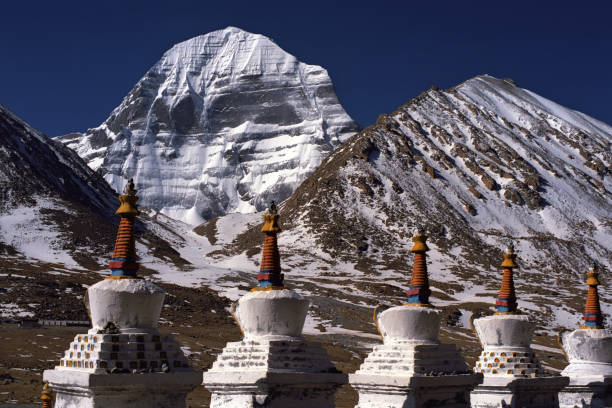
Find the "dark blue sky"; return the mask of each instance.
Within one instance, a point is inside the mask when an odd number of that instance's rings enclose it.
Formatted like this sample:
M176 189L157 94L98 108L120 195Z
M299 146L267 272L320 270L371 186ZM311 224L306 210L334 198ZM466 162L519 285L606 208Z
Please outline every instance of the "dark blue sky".
M603 2L573 2L566 5L559 1L410 1L326 2L307 1L144 1L136 0L87 2L83 1L24 1L3 2L0 12L0 102L46 134L54 136L99 125L145 72L175 43L230 25L267 36L302 61L328 69L345 109L362 125L372 124L380 113L389 112L431 86L451 87L475 75L486 73L498 77L511 77L520 86L612 125L612 7Z

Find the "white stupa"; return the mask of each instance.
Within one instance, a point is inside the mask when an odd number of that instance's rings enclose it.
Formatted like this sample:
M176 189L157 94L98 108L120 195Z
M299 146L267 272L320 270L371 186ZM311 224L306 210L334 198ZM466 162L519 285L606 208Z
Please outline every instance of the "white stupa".
M119 197L122 203L117 213L122 216L111 266L112 275L87 289L87 300L93 327L86 333L77 335L54 370L45 370L43 378L56 394L55 408L184 408L186 395L200 383L201 373L190 368L184 355L173 336L160 333L157 328L165 293L159 286L138 277L134 238L134 221L138 211L136 207L137 196L131 181L124 194Z
M493 315L474 320L473 325L484 349L473 370L484 375L484 381L471 393L471 405L475 408L513 407L552 408L558 406L557 394L561 388L567 384L567 378L545 374L530 346L535 326L529 316L518 312L513 277L513 268L516 268L514 248L511 243L505 252L502 266L504 270L501 288L496 303L497 312Z
M584 315L584 325L577 330L563 334L562 339L563 346L570 364L563 370L562 375L569 377L570 383L559 394L559 408L595 408L612 407L612 331L604 327L604 319L601 311L597 289L599 284L596 264L592 262L588 273L586 283L589 287Z
M357 408L470 407L470 391L482 380L482 375L470 371L455 345L439 343L441 312L429 303L430 292L426 266L426 238L420 225L413 238L414 244L412 251L415 255L413 271L408 292L409 304L390 308L380 313L375 313L374 319L385 344L375 347L356 373L349 375L349 383L360 393Z
M272 201L268 214L264 215L265 223L261 231L266 234L260 272L258 276L259 285L240 299L232 310L244 336L242 341L228 343L210 370L204 374L204 386L213 393L210 408L249 408L253 407L280 408L330 408L334 406L334 392L347 381L347 376L335 369L326 352L320 344L306 341L301 334L309 305L309 301L297 293L284 287L276 235L280 231L276 207Z

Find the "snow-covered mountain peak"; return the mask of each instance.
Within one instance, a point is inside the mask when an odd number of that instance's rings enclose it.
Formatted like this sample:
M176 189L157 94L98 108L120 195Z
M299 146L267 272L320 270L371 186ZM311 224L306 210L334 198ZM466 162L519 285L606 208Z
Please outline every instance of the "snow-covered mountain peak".
M301 63L265 36L246 32L233 26L181 42L171 48L143 77L103 124L82 134L76 133L61 137L62 141L75 150L115 188L120 188L132 176L139 185L142 203L175 218L194 224L215 216L232 212L248 212L262 209L271 198L280 201L289 196L302 180L310 174L327 154L357 131L358 127L346 113L340 104L326 69Z
M276 72L280 74L294 71L300 63L296 58L283 50L270 39L262 35L250 33L234 27L229 27L225 29L198 36L180 43L174 46L164 54L160 61L152 68L156 70L163 70L169 67L177 67L177 69L188 69L194 67L205 66L204 74L215 73L220 76L237 75L261 75L265 73L270 74ZM217 78L209 78L213 80Z

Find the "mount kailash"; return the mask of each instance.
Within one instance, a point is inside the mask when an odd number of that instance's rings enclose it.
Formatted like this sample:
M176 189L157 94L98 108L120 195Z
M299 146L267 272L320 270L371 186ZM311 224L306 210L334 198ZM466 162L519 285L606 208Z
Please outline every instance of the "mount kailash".
M103 124L84 133L70 134L59 138L79 154L115 188L120 189L130 177L139 185L142 204L175 218L196 225L209 218L233 212L250 212L263 209L269 200L283 201L316 168L327 154L358 130L358 126L346 113L339 102L327 71L321 67L300 62L265 36L252 34L233 27L229 27L176 44L145 74Z

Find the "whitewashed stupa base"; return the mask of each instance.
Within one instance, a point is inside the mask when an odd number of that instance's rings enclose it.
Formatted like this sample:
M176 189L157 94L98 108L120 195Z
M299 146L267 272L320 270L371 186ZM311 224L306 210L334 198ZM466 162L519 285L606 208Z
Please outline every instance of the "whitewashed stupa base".
M194 370L170 373L116 374L96 374L85 372L62 370L48 370L44 372L44 378L56 394L54 408L186 408L186 395L190 392L200 383L201 373Z
M377 315L376 320L385 344L374 347L357 372L349 375L349 382L359 393L358 408L374 408L469 407L470 391L482 380L482 374L471 373L455 345L443 344L438 341L441 312L432 308L406 305L390 308Z
M275 342L271 348L285 348L291 352L285 356L268 354L274 362L271 366L287 366L286 368L250 369L241 369L240 366L233 369L221 370L217 364L203 376L206 388L212 393L210 408L253 408L257 407L276 408L334 408L334 394L338 388L347 382L346 374L335 372L323 372L326 370L335 371L330 365L327 355L322 348L316 355L312 355L312 344L304 342ZM302 360L301 369L294 364L286 362L290 360ZM252 349L253 344L233 343L235 345L244 345L246 349ZM313 372L304 371L304 365L308 365ZM321 364L323 355L327 360L327 364ZM302 358L296 352L301 349ZM251 358L251 364L256 359ZM311 365L310 357L314 360Z
M228 343L209 371L204 374L204 385L212 394L210 408L249 408L253 407L280 408L334 408L334 393L339 387L347 382L347 375L336 370L324 348L318 343L306 341L301 334L309 304L308 300L292 290L280 290L251 292L240 298L234 311L234 315L244 333L244 341Z
M485 376L483 383L475 388L471 395L471 408L500 408L504 407L511 408L556 408L559 406L558 399L558 393L563 387L567 385L567 379L559 376L524 378L518 378L509 376L505 377L489 377Z
M562 375L569 377L569 385L559 393L559 408L577 407L582 408L597 408L612 407L612 331L608 329L579 329L574 331L566 333L562 336L563 346L570 362L568 366L563 370Z
M187 359L173 335L159 333L157 325L165 294L161 288L150 282L140 279L106 279L87 288L88 302L93 327L86 333L76 335L56 367L43 373L43 379L57 395L54 408L185 408L186 395L201 383L201 373L189 367Z
M584 385L577 382L571 383L559 393L559 408L607 408L612 407L612 377L607 377L593 378L583 377Z
M478 408L518 407L541 408L558 408L558 393L568 382L567 378L547 375L543 371L537 358L530 346L535 326L528 315L520 314L499 314L476 319L473 323L477 334L484 348L473 370L484 375L483 383L474 390L471 395L471 407Z
M359 392L359 401L355 408L413 408L430 407L463 408L470 406L470 392L480 381L481 377L473 374L455 374L432 376L424 376L418 375L406 376L391 374L386 376L361 374L355 374L349 375L351 386Z

